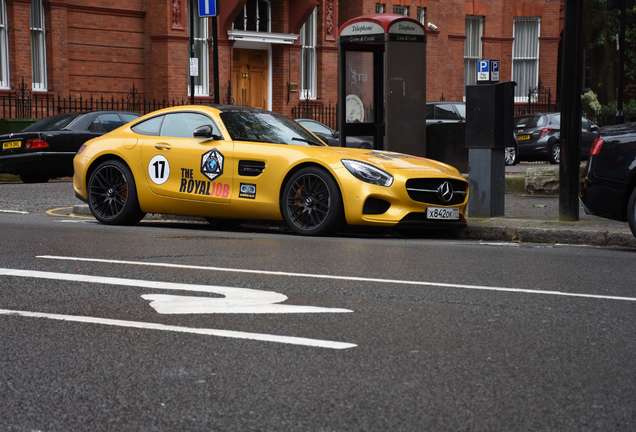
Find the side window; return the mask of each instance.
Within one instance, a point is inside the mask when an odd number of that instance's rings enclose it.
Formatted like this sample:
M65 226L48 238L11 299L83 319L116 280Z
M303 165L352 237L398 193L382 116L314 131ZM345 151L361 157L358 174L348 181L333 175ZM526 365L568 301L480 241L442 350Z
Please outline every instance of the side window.
M162 123L165 116L157 116L142 122L132 127L133 131L139 134L153 136L159 136Z
M161 128L161 136L185 138L192 138L194 130L201 126L207 125L211 126L215 134L221 135L219 130L211 119L204 115L196 113L176 113L174 114L168 114L165 119Z
M108 132L118 127L123 124L122 120L120 118L117 114L113 113L109 113L107 114L102 114L98 115L88 128L91 132L104 133Z
M452 105L448 104L449 105L436 105L434 109L434 118L437 120L459 120L458 116L455 112Z
M139 117L139 116L135 114L125 113L119 113L119 115L125 124L132 121Z
M434 105L428 104L426 106L426 119L428 119L430 120L434 119L433 106Z

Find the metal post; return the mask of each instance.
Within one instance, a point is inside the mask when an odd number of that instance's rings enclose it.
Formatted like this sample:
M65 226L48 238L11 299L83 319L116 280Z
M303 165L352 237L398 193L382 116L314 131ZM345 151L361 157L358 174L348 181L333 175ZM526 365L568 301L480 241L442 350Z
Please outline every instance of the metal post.
M580 96L582 88L582 10L583 6L581 0L566 0L562 71L560 84L561 112L560 147L560 172L559 217L560 221L579 221L579 173L581 126L581 101Z
M219 72L218 47L218 35L217 16L212 16L212 27L213 49L213 69L214 79L214 103L219 105L220 101L220 95ZM219 14L218 8L220 1L217 4L217 9L216 13Z
M189 7L190 22L189 33L190 55L190 59L195 57L194 38L194 24L195 4L195 0L190 0L189 4L190 8ZM190 66L188 63L188 72L190 76L190 100L191 104L195 104L195 82L194 77L190 72Z
M624 60L625 46L626 20L626 0L620 0L620 11L618 43L617 50L618 48L618 66L617 99L616 123L619 124L624 123L624 88L625 66L625 58Z

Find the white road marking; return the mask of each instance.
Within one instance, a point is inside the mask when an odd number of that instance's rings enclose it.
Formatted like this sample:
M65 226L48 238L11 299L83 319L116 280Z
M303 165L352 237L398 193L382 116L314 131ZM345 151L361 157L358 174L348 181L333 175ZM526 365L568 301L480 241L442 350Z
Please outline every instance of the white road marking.
M280 276L335 280L353 281L374 283L395 284L463 289L502 292L534 294L556 296L610 300L636 302L636 297L630 297L577 293L549 290L539 290L477 285L447 283L423 281L376 278L304 273L233 268L232 268L153 262L119 260L92 258L61 256L42 255L35 257L45 259L87 262L91 262L140 266L175 268L199 270Z
M10 210L0 209L0 213L15 214L29 214L29 212L25 211L14 210Z
M95 223L95 221L94 220L84 219L66 219L62 220L56 220L56 222L61 223Z
M110 319L84 316L68 315L46 313L14 310L0 309L0 315L13 315L23 317L48 319L71 322L99 324L120 327L144 329L212 336L287 344L332 349L348 349L356 347L357 345L349 343L315 339L244 332L238 331L222 330L206 328L197 328L176 326L144 322Z
M0 268L0 275L18 277L68 281L110 285L136 287L189 292L201 292L221 295L225 298L181 296L152 294L145 294L140 297L150 301L150 305L159 313L166 314L238 313L263 314L308 313L351 313L349 309L317 307L279 304L287 300L287 296L276 292L243 288L153 281L64 273L46 272L40 271Z

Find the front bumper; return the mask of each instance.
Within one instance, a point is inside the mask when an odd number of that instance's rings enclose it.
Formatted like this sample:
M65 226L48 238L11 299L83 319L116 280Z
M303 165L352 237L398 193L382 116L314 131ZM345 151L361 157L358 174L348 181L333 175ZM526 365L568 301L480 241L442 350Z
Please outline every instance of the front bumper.
M462 177L454 176L432 176L419 171L404 170L394 175L394 181L391 187L377 186L360 181L347 172L339 172L341 177L351 176L353 180L341 183L341 188L347 223L351 225L382 226L391 227L399 224L406 225L431 226L460 226L466 224L466 209L469 197L469 190L460 204L447 206L416 201L409 196L406 187L406 181L415 178L440 178L466 181ZM425 217L428 207L458 208L459 212L459 220L430 220ZM365 202L371 197L385 201L390 204L389 208L381 214L365 214L363 210Z

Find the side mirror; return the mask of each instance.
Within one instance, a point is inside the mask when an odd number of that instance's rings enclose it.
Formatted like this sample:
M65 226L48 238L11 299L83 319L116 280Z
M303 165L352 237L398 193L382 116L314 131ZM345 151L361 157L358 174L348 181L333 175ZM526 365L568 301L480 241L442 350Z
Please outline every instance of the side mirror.
M193 135L195 137L207 138L209 139L216 140L220 140L224 139L221 136L214 134L212 127L209 125L205 125L198 127L194 130Z
M593 132L597 132L599 131L599 127L596 125L591 125L590 129L592 133Z

